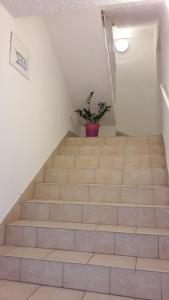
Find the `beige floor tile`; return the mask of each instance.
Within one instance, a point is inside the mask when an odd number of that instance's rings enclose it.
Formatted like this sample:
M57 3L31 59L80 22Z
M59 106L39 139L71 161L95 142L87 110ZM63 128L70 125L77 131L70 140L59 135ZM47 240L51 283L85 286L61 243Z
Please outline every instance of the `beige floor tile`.
M152 169L153 185L156 186L167 186L168 182L167 184L167 174L166 169Z
M18 258L6 256L0 256L0 279L9 280L13 280L18 281L20 277L20 259Z
M141 155L148 155L149 153L149 145L147 144L144 144L140 145L127 145L125 150L125 154L126 156Z
M118 255L124 255L140 257L153 258L158 258L158 238L157 236L149 235L137 234L133 234L115 233L115 254Z
M142 204L152 204L154 203L154 199L153 188L149 187L143 187L125 186L121 188L121 202L124 203Z
M158 235L169 236L169 231L168 229L152 228L137 228L136 232L140 234L145 234Z
M147 144L149 143L148 136L143 136L145 137L127 137L126 140L127 145L134 145L138 146Z
M163 145L163 139L162 135L155 135L153 136L149 136L149 144L154 145L154 144L157 145Z
M94 266L85 265L79 264L65 264L64 267L64 277L63 286L67 288L80 289L80 290L96 292L105 293L109 293L110 289L109 284L109 269L104 267Z
M75 160L74 156L63 156L59 155L61 156L55 156L53 164L55 168L61 168L63 169L74 168L75 163L74 160Z
M25 283L15 282L2 280L1 282L0 280L0 298L3 300L26 300L40 287L37 285L29 284Z
M144 258L138 258L136 268L140 270L152 271L156 272L169 273L169 261L165 260L150 259Z
M50 219L51 221L68 222L81 222L82 220L82 205L70 204L59 203L55 204L52 204L50 207Z
M139 228L139 226L136 230L136 233L140 234L144 234L147 235L145 234L151 235L155 235L155 232L156 228Z
M55 251L47 257L46 256L46 260L55 261L65 262L76 263L86 264L89 260L93 254L91 253L79 252L69 251L57 250Z
M135 269L136 265L136 258L132 257L122 256L118 256L102 254L96 254L90 259L89 263L90 265L107 266L109 267L120 268Z
M118 210L118 225L122 226L126 226L147 227L155 227L155 208L151 208L129 207L119 207Z
M165 259L169 260L169 236L159 236L159 258L161 259Z
M149 187L141 187L127 186L121 188L121 202L124 203L142 204L153 204L154 202L153 188Z
M46 200L44 199L49 199L53 200L54 199L58 200L59 198L59 185L55 184L41 184L39 183L35 185L35 189L34 198L44 200L42 199Z
M121 185L122 183L122 170L120 169L96 169L95 172L94 178L94 182L98 184L103 184L101 183L116 185Z
M72 156L77 155L79 155L80 149L80 147L76 146L63 146L59 148L58 153L59 154L63 156L64 155Z
M75 231L75 250L77 251L94 252L99 253L103 253L114 254L114 233L108 232L88 231L82 231L79 230Z
M123 174L123 184L127 185L144 186L151 186L152 184L152 174L150 169L141 170L131 169L125 169Z
M104 145L104 138L102 137L92 137L88 138L84 138L84 145L89 146L100 146Z
M44 248L58 249L69 250L73 250L74 248L74 234L73 230L58 229L46 228L38 228L37 237L37 247Z
M10 251L8 255L11 257L29 258L34 259L42 259L48 255L52 252L54 251L50 249L33 248L25 247L18 247L11 251Z
M21 264L21 279L19 279L23 282L33 283L58 287L62 287L63 275L63 264L60 262L53 262L44 260L26 259L22 259Z
M68 181L68 169L61 169L51 168L47 168L45 172L45 179L44 179L46 183L67 183Z
M32 247L36 247L36 228L26 227L12 226L8 225L7 227L6 225L6 231L5 240L6 244L11 245L19 246Z
M91 155L97 156L102 154L102 146L81 146L80 149L80 156L93 156Z
M160 145L150 145L150 155L164 155L165 153L165 151L164 146Z
M51 228L63 228L63 224L64 224L63 222L59 222L45 221L40 221L24 220L19 220L14 222L13 222L9 224L9 225L29 227L35 227L40 228L38 227Z
M87 185L83 185L77 184L79 185L73 184L68 184L66 185L61 185L60 189L60 198L61 200L70 201L88 201L88 187Z
M65 145L70 146L80 146L84 145L85 138L81 137L70 137L65 140Z
M49 204L45 203L35 203L23 202L21 208L21 217L26 220L26 219L31 220L40 220L44 221L49 220Z
M112 206L105 205L84 205L83 210L83 221L84 223L99 224L105 224L117 225L117 208Z
M69 172L68 178L68 182L71 183L82 183L86 184L89 183L93 183L94 181L94 169L69 169L68 174Z
M106 202L111 202L113 203L120 202L120 187L118 187L110 185L101 185L97 184L99 185L90 185L89 188L89 201Z
M99 159L99 167L104 169L105 168L123 168L124 163L124 159L123 156L100 156Z
M77 156L75 159L75 167L78 168L86 169L90 167L91 168L98 168L99 164L98 161L98 157L96 156Z
M16 246L14 246L2 245L0 248L0 255L4 256L2 255L8 255L12 250L16 249Z
M92 224L76 223L70 223L66 222L68 223L64 223L64 229L69 229L84 230L88 230L88 231L90 230L94 230L98 227L97 226L96 224Z
M84 292L79 291L75 291L66 289L50 287L45 287L43 286L35 293L28 299L33 300L44 300L48 299L53 300L82 300L84 293Z
M109 138L105 138L105 145L109 146L122 145L124 146L126 143L126 137L107 137Z
M166 159L164 155L151 155L151 168L166 168Z
M121 269L117 269L113 268L115 269L111 269L111 293L113 294L117 294L123 296L134 297L142 299L147 299L160 300L161 298L161 273L142 271L135 270Z
M92 293L88 292L83 299L86 300L136 300L133 298L129 298L117 296L111 295L100 294L96 293Z
M116 232L119 233L117 232L121 233L119 232L126 233L134 233L136 232L136 228L134 227L120 226L104 225L100 225L97 227L97 231L113 232Z
M123 156L124 154L124 146L122 145L114 145L112 146L104 146L102 150L102 155L105 156Z
M154 202L155 204L168 205L169 203L169 188L167 187L155 187L154 190Z
M125 158L124 167L127 168L142 169L146 169L150 168L150 156L148 155L144 155L140 156L126 156Z
M157 209L156 210L156 226L160 228L162 228L169 229L169 208L159 208Z
M169 290L169 275L167 274L162 274L162 300L168 300Z

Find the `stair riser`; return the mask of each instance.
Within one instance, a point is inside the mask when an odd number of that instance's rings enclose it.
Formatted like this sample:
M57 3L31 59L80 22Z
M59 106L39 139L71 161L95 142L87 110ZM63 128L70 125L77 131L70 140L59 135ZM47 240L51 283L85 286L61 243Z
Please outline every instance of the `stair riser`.
M123 156L144 155L165 155L164 146L160 145L153 145L145 144L143 145L128 145L124 146L124 145L103 146L63 146L59 148L56 154L58 155L79 156L77 155L84 156L93 156L91 155L98 156Z
M64 169L46 168L45 174L44 181L48 183L65 183L100 184L124 185L143 186L168 186L167 177L167 173L165 169L148 169L144 170L128 169Z
M37 183L35 186L34 198L43 200L49 199L53 200L74 201L89 201L120 203L144 204L151 205L151 204L168 205L169 203L169 187L140 187L124 186L102 185L91 185L69 184L49 184Z
M169 246L169 236L150 235L129 233L105 232L100 231L84 230L63 229L45 228L27 227L23 227L8 225L6 228L6 244L13 246L19 246L45 248L60 250L72 250L84 252L88 252L112 254L119 255L141 257L150 258L169 259L169 254L167 250Z
M22 205L22 218L29 220L55 221L60 222L79 222L91 224L98 224L119 226L123 226L161 228L169 228L169 208L146 207L126 206L102 205L94 204L67 204L59 203L53 204L34 203L30 202L26 203L24 202Z
M107 137L87 138L80 137L72 138L67 138L65 141L65 146L93 146L97 145L100 146L107 145L105 146L124 145L143 145L147 144L154 145L163 145L163 140L162 136L155 136L135 137L127 137L123 136L125 137Z
M131 269L118 268L89 265L66 263L33 259L24 259L8 257L4 257L0 256L0 279L13 280L37 284L41 284L51 286L63 287L73 289L118 295L138 298L142 299L161 300L167 300L164 292L169 278L167 274L158 272L154 272Z
M158 168L166 168L166 160L164 155L151 155L133 156L129 156L125 157L121 156L70 156L63 156L59 155L61 156L56 156L54 160L53 165L55 168L61 169L78 168L76 169L82 168L87 169L90 165L90 168L124 168L135 168L139 169Z

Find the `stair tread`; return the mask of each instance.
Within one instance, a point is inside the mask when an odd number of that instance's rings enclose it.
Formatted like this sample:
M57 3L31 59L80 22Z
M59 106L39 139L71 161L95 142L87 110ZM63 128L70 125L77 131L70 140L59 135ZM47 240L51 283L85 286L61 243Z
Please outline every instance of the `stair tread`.
M169 260L153 259L143 258L139 258L128 256L121 256L109 254L99 254L84 252L71 251L48 249L41 248L19 247L15 247L11 248L7 245L8 246L0 246L0 253L1 257L3 256L8 257L12 257L26 259L33 259L57 262L79 264L84 265L97 266L117 268L131 269L135 270L141 270L155 272L160 272L169 273Z
M131 207L148 208L169 208L169 205L151 204L134 204L130 203L114 202L109 202L91 201L73 201L55 200L47 200L35 199L31 199L29 200L25 200L24 203L32 203L49 204L58 204L79 205L88 205L95 206L93 205L105 206L122 207Z
M41 221L21 220L17 220L19 221L14 221L7 224L6 226L30 227L43 228L57 229L76 230L82 230L102 232L108 232L134 234L155 235L169 236L169 229L152 228L132 227L123 226L103 225L92 224L80 223L63 222L45 221Z
M119 184L103 183L78 183L62 182L57 183L55 182L36 182L36 185L56 185L61 186L59 185L78 186L102 186L119 187L126 187L135 188L133 187L142 188L169 188L168 185L135 185L123 184Z
M158 170L167 171L167 168L165 167L166 168L158 167L159 168L155 167L144 168L134 167L114 167L106 168L108 167L102 168L96 167L78 168L74 167L70 168L65 168L53 166L46 167L47 170L65 171L65 170L67 171L76 170L77 172L79 171L96 170L96 169L99 170L106 170L110 171L117 170L132 170L141 172L144 171L150 171L151 169L154 170Z

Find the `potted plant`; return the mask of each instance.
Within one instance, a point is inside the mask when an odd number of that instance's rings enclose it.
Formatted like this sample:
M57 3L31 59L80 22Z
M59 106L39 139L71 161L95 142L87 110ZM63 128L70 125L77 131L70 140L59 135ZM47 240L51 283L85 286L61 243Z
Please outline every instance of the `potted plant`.
M103 102L99 102L97 105L97 112L91 112L91 102L93 98L94 94L94 91L91 91L89 95L86 100L86 104L88 105L82 109L78 109L74 112L77 112L87 123L85 124L86 132L86 136L89 137L96 137L98 136L100 124L99 123L100 119L104 116L106 112L110 111L111 106L107 105Z

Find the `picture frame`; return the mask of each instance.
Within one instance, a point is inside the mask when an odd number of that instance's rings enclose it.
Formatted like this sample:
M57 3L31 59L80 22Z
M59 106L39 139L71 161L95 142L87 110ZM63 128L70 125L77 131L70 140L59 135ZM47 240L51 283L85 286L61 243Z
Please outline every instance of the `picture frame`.
M29 72L30 66L30 52L15 34L14 32L11 32L10 43L10 50L9 61L12 66L18 71L27 79L29 80L30 76Z

